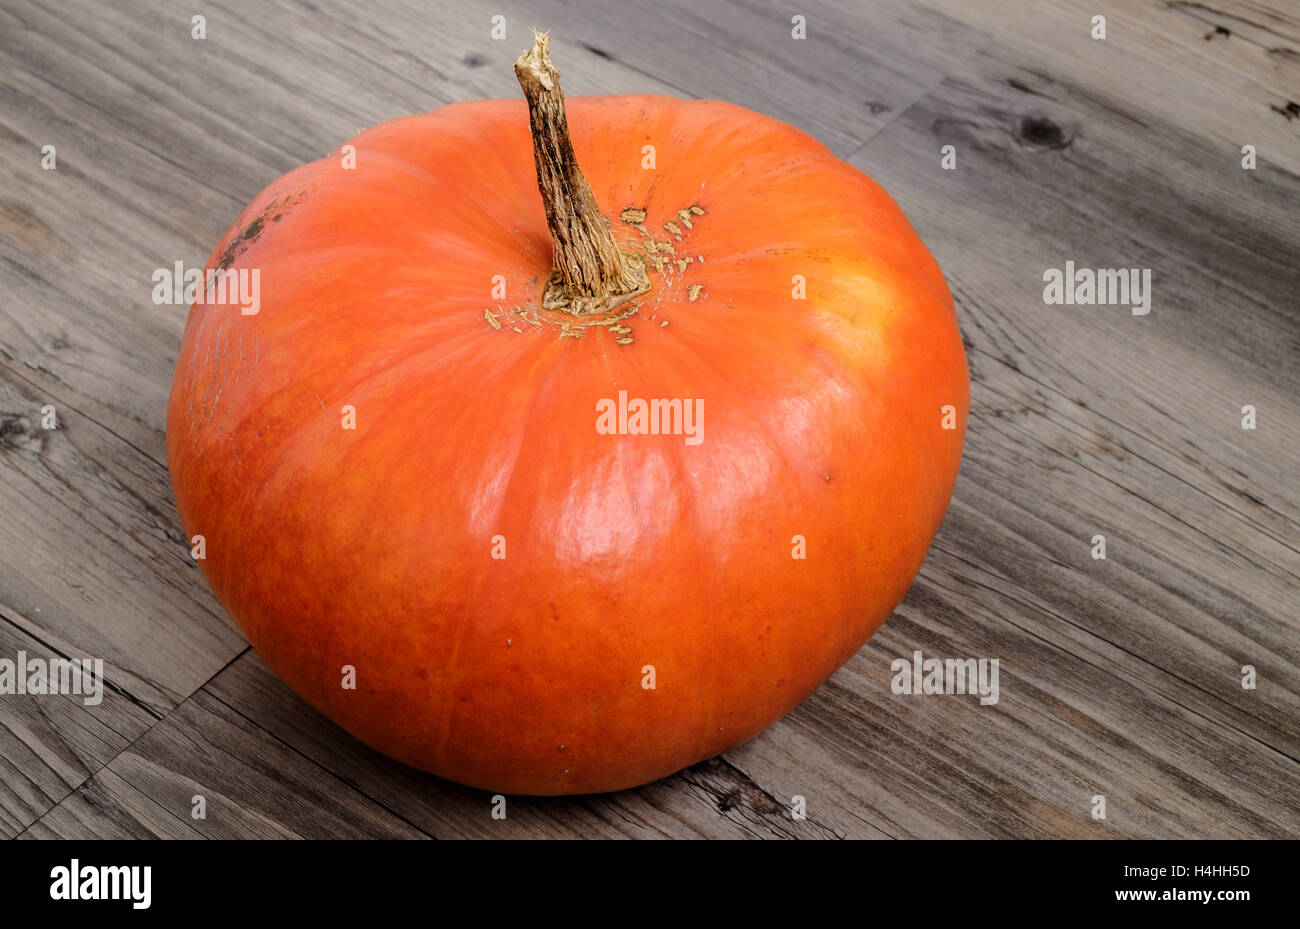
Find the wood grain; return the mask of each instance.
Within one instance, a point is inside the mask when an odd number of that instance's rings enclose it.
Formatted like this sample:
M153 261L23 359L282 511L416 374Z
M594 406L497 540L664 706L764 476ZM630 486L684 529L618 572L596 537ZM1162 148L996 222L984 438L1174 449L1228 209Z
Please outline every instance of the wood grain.
M118 5L0 1L0 449L0 653L104 657L108 679L103 704L0 695L0 834L9 837L635 837L639 838L1300 837L1300 368L1300 9L1282 0L1129 0L1083 9L1067 0L826 0L785 12L748 0L425 4L416 0L205 3L192 12L155 0ZM352 740L274 678L216 605L189 555L169 494L162 421L185 310L150 301L154 268L200 264L243 205L274 178L374 122L458 100L517 95L511 65L534 25L550 29L569 95L641 91L732 100L801 126L877 180L899 201L945 270L958 308L973 378L966 456L949 515L912 590L884 629L802 706L745 746L642 789L595 798L507 798L507 818L493 819L491 796L400 766ZM1042 272L1064 264L1152 269L1153 310L1043 304ZM920 649L926 657L999 658L1000 701L891 693L891 662ZM1089 38L1093 13L1107 15L1107 40ZM207 39L189 38L193 13L207 16ZM807 16L807 40L790 38L794 13ZM1257 407L1258 429L1241 429L1242 405ZM44 144L57 146L57 170L40 168ZM1244 144L1258 148L1258 169L1242 170ZM940 167L941 146L955 146L957 170ZM490 37L493 15L506 15L507 39ZM44 405L57 408L59 428L40 428ZM1107 537L1106 560L1091 557L1093 535ZM1242 689L1242 666L1256 668L1258 688ZM1091 817L1093 796L1106 797L1106 820ZM206 819L191 817L194 795L207 798ZM791 816L795 796L806 799L807 819Z
M1295 145L1298 114L1286 109L1300 92L1300 41L1296 37L1297 12L1286 0L1256 3L1231 0L1125 0L1083 5L1067 0L1007 0L975 4L957 0L920 0L924 4L986 32L1013 51L1019 61L1116 108L1153 112L1174 131L1162 137L1168 149L1207 143L1230 156L1248 143L1256 146L1260 159L1283 169L1293 176L1300 175L1300 146ZM1106 40L1091 39L1092 16L1106 15Z

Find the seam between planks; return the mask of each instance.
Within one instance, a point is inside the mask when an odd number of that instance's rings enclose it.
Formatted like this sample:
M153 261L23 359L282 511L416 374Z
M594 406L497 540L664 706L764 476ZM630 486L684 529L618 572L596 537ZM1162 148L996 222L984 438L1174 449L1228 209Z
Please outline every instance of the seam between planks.
M175 706L165 714L159 717L135 739L130 742L77 784L71 786L67 793L36 819L26 825L23 830L15 835L11 841L26 833L34 825L40 822L121 756L132 749L136 744L161 723L168 719L214 679L232 665L251 649L251 645L246 645L242 650L183 699L177 702Z

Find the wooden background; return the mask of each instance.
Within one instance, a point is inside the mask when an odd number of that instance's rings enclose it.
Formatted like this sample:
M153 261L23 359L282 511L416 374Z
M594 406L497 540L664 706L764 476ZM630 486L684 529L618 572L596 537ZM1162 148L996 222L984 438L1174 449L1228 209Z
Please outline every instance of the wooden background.
M9 837L709 836L714 837L1300 837L1300 413L1300 7L1292 0L1024 0L821 0L790 5L744 0L566 0L126 2L0 0L0 654L105 658L106 699L0 697L0 834ZM186 311L150 301L154 268L200 265L244 204L271 179L381 120L459 100L518 95L511 67L534 25L549 28L570 95L643 91L731 100L800 126L882 183L902 205L948 275L969 352L973 392L964 468L946 521L913 588L888 624L805 704L746 746L637 791L557 800L511 798L506 821L490 818L490 796L387 762L322 719L271 676L211 596L190 556L171 500L164 451L164 408ZM985 708L970 698L892 695L890 662L917 649L932 657L985 656L1001 659L1001 702ZM1081 267L1153 268L1153 311L1043 305L1041 273L1070 258ZM958 170L940 170L939 149L956 146ZM791 39L791 14L807 16L807 40ZM1107 39L1090 38L1092 14L1107 15ZM60 428L41 429L40 409L54 404ZM1107 560L1090 557L1093 534L1107 536ZM192 14L206 16L207 39L190 38ZM506 41L488 35L495 13L507 18ZM1240 428L1244 404L1257 407L1258 429ZM57 146L57 170L41 170L45 144ZM190 818L193 795L207 797L207 819ZM808 819L792 819L788 802L806 796ZM1258 169L1241 168L1245 144L1257 147ZM1242 689L1242 666L1257 668L1258 688ZM1107 798L1105 821L1090 816L1096 794Z

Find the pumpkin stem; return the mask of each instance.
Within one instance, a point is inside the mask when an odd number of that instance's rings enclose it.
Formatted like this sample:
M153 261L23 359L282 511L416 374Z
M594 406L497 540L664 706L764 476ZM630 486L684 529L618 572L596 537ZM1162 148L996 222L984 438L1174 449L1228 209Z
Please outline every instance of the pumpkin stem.
M554 248L554 269L543 297L543 307L583 315L604 312L651 288L644 265L620 251L575 157L569 132L559 74L548 57L549 33L535 33L535 44L516 61L514 70L527 100L538 183Z

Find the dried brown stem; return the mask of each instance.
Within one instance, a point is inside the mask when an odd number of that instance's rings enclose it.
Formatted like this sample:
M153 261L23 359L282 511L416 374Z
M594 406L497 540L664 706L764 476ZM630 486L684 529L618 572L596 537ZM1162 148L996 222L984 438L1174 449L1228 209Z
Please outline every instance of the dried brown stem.
M620 251L576 159L569 133L559 75L548 57L549 34L535 34L535 44L514 63L515 72L528 103L537 177L554 249L554 270L543 299L543 306L583 315L604 312L651 288L644 266Z

